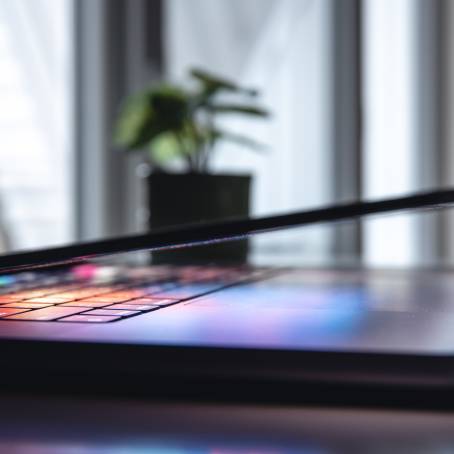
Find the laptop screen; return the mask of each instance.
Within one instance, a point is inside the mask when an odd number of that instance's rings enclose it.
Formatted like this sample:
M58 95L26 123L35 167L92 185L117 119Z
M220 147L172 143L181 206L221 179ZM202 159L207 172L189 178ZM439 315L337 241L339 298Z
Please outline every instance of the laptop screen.
M153 230L148 233L74 244L59 247L20 252L3 255L0 259L0 269L7 272L32 267L78 262L109 255L141 251L153 251L158 253L167 251L191 249L195 247L214 247L216 243L238 242L231 247L238 247L239 241L245 241L249 236L267 232L280 231L291 228L302 228L312 224L329 224L342 221L349 221L366 216L409 210L431 209L449 206L454 202L454 190L443 190L384 200L335 205L317 209L260 218L243 218L204 223L196 223L180 226L171 226ZM247 261L247 246L243 243L243 251L237 251L237 256L233 255L231 261ZM193 258L198 259L196 253Z

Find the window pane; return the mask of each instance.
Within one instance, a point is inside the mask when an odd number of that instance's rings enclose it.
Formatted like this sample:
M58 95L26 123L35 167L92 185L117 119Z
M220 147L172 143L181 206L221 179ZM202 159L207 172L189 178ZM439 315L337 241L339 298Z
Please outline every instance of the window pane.
M0 0L0 100L0 194L2 227L9 237L11 249L36 247L64 242L71 238L71 147L70 126L71 98L72 0Z
M365 0L364 5L364 51L363 55L364 83L364 196L371 199L397 196L401 194L406 194L418 188L417 171L417 147L415 142L417 122L415 75L415 23L417 2L410 0ZM405 214L365 221L365 262L374 265L395 265L412 264L416 259L416 217Z
M190 67L200 67L248 86L258 88L262 94L263 104L271 110L272 118L264 122L233 118L222 121L221 127L237 134L245 134L269 146L267 151L255 152L227 143L221 144L216 152L212 168L214 172L253 173L254 185L252 202L254 215L264 215L326 204L332 200L331 155L333 149L331 139L332 102L331 93L331 57L332 1L272 0L170 0L165 2L166 20L166 73L172 80L182 81ZM294 233L254 239L254 251L277 260L277 254L292 255L298 260L309 257L320 261L330 256L331 233L329 228L304 228Z

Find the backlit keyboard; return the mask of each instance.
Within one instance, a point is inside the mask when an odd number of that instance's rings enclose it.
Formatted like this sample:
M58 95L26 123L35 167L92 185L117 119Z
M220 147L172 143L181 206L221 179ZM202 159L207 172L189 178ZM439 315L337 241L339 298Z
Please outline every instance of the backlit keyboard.
M172 267L168 266L135 268L105 267L90 265L81 265L63 273L24 273L8 276L11 280L3 279L7 284L0 288L0 320L17 321L33 321L87 323L100 323L113 322L158 310L235 285L265 277L267 270L247 267Z

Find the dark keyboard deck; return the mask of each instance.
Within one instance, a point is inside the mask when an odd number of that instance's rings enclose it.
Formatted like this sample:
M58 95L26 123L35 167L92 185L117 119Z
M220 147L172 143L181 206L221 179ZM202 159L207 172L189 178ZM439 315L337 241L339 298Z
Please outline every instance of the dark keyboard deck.
M94 277L80 277L80 273L72 271L68 273L42 276L38 273L27 282L18 282L14 285L4 287L0 297L0 320L46 322L104 323L113 322L158 310L239 284L264 277L266 273L264 269L244 267L167 267L143 267L139 269L127 269L127 279L123 273L111 273L112 277L106 279L101 283L92 282Z

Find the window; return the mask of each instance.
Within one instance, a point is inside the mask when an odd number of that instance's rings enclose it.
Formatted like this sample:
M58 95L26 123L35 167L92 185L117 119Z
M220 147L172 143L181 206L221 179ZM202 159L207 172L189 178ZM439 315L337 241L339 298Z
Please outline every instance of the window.
M189 68L197 66L259 89L263 95L263 103L272 110L271 121L226 120L228 128L238 132L244 131L269 147L269 152L255 153L230 145L221 145L216 153L215 170L221 172L251 172L255 176L252 203L255 216L319 206L334 199L331 162L333 156L332 129L331 66L332 44L331 38L332 6L331 1L297 0L209 0L172 0L164 2L166 22L165 47L166 76L181 82ZM318 261L329 257L333 239L330 229L316 227L293 233L254 239L254 251L257 259L272 256L275 261L278 252L289 260L311 257Z
M438 67L438 7L435 2L407 0L364 0L363 5L363 137L363 193L366 198L380 198L402 195L426 188L440 187L441 180L436 168L441 165L439 137L439 83L437 79ZM365 222L364 235L364 258L366 263L372 265L401 265L430 264L436 256L437 227L437 214L401 214Z
M265 104L271 107L274 115L270 123L258 124L227 120L229 127L247 131L270 145L271 151L264 156L251 155L245 151L222 146L217 154L216 170L251 171L255 179L253 202L255 214L268 214L358 198L371 199L396 196L441 185L436 169L440 164L437 148L437 101L439 97L437 82L437 28L439 17L436 2L393 0L336 1L332 0L230 0L171 0L165 2L166 24L165 56L167 76L179 80L190 66L201 66L258 88L263 92ZM362 230L344 230L347 235L333 236L333 229L318 227L290 235L280 235L278 243L260 237L254 242L256 253L291 251L298 256L311 256L329 260L335 251L361 252L365 264L394 266L426 263L435 257L436 216L400 215L364 221ZM362 32L348 37L349 29L355 27ZM343 248L343 244L350 242L352 247ZM354 115L361 117L355 125ZM357 153L350 153L357 144Z
M0 108L0 212L2 229L8 238L9 244L2 246L17 249L36 247L68 241L72 236L72 167L71 127L72 71L72 0L0 0Z
M225 118L226 128L247 132L271 148L262 155L222 144L216 152L213 169L218 172L250 172L254 175L253 214L261 215L313 207L335 202L395 196L441 185L440 169L447 182L452 176L440 155L452 161L446 150L439 147L439 102L442 97L439 81L438 28L442 16L440 3L414 0L181 0L118 2L81 0L75 4L81 7L78 36L83 64L78 65L81 93L77 99L83 107L78 117L83 126L78 149L84 156L80 171L81 238L95 238L146 229L140 178L134 174L140 158L111 153L111 128L116 110L124 96L161 77L181 82L190 67L198 66L262 90L263 104L273 111L272 121L243 121ZM254 239L254 258L271 257L275 263L278 252L294 262L329 262L337 254L359 254L369 265L409 265L436 258L440 248L435 231L441 226L449 238L449 228L433 216L395 215L391 218L365 221L361 228L322 226ZM445 129L451 129L445 119Z

